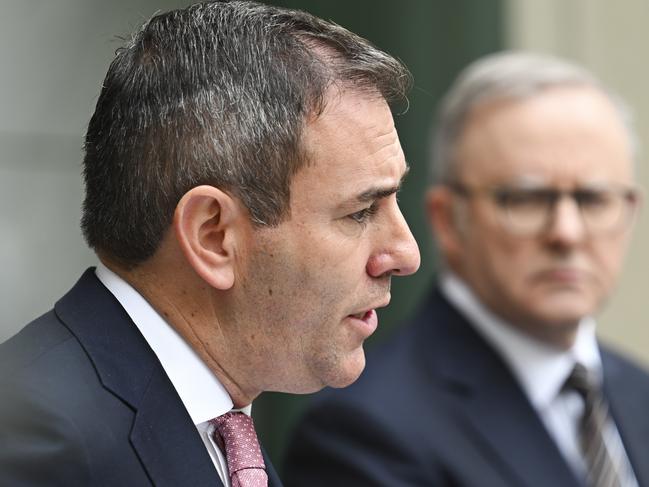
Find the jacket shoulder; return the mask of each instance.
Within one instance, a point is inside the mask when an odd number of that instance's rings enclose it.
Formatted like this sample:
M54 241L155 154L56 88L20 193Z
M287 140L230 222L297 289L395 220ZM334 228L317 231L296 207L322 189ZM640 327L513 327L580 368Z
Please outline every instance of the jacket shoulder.
M46 355L67 341L73 339L73 335L69 331L57 318L53 310L51 310L28 324L16 334L0 345L0 378L12 377L17 373L35 364L42 356Z

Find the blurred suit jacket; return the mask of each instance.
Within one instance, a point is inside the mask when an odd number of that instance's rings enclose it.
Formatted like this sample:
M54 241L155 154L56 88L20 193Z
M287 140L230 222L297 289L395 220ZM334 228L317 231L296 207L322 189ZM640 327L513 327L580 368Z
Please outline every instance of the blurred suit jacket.
M120 304L95 276L94 269L88 269L69 293L57 302L54 309L31 323L0 347L0 485L118 486L222 486L220 478L189 415L155 355ZM264 453L271 487L282 485Z
M367 367L358 381L346 389L325 391L318 396L299 425L288 452L283 478L287 487L358 486L550 487L573 487L583 485L573 473L519 385L503 361L439 291L435 291L420 312L399 332L398 336L370 354ZM649 486L649 375L607 350L602 350L605 394L640 486Z

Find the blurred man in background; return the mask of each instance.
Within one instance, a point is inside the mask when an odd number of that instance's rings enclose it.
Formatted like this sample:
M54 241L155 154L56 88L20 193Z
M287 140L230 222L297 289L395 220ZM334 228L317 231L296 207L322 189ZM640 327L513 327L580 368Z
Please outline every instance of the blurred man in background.
M437 285L418 313L392 341L369 356L367 369L358 382L345 391L327 392L317 399L300 425L288 455L286 478L288 486L362 485L367 486L649 486L649 375L597 342L594 317L613 290L625 254L640 196L634 184L634 139L625 108L589 72L561 60L524 53L502 53L477 61L463 72L442 102L435 141L434 168L437 181L427 196L427 212L438 246L442 266Z
M377 328L376 308L389 304L391 275L410 275L419 265L419 252L395 197L407 168L387 102L404 98L410 81L409 72L397 61L341 27L306 14L249 2L212 2L154 16L116 56L109 69L86 135L84 169L86 188L82 225L85 237L100 259L51 310L0 347L0 485L147 485L252 487L282 485L259 445L249 413L252 400L264 390L304 393L354 382L364 367L363 341Z

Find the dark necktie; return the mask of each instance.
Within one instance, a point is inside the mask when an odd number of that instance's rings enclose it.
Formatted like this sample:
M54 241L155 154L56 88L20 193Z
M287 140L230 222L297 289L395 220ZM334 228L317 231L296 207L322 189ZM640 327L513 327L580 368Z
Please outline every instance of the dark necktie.
M222 445L226 458L232 487L268 487L268 479L265 469L265 465L251 417L243 413L237 412L229 412L210 421L215 427L214 437L217 444Z
M626 477L626 459L623 452L619 451L615 452L610 451L604 439L604 431L609 420L608 407L597 382L583 365L577 363L566 381L564 388L575 390L582 396L584 403L584 412L581 419L579 431L582 454L588 469L587 481L591 487L625 487L623 480Z

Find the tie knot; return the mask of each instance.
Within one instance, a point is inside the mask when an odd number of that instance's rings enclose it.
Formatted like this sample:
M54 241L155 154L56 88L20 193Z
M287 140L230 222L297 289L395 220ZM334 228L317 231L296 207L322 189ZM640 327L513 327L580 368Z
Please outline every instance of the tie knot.
M571 389L576 391L586 399L599 392L599 386L598 382L592 373L583 365L579 363L576 363L571 373L564 384L564 389Z
M215 436L218 435L222 441L225 449L225 454L230 475L244 469L264 469L265 466L259 443L255 432L252 418L244 413L238 412L229 412L210 421L215 426Z

